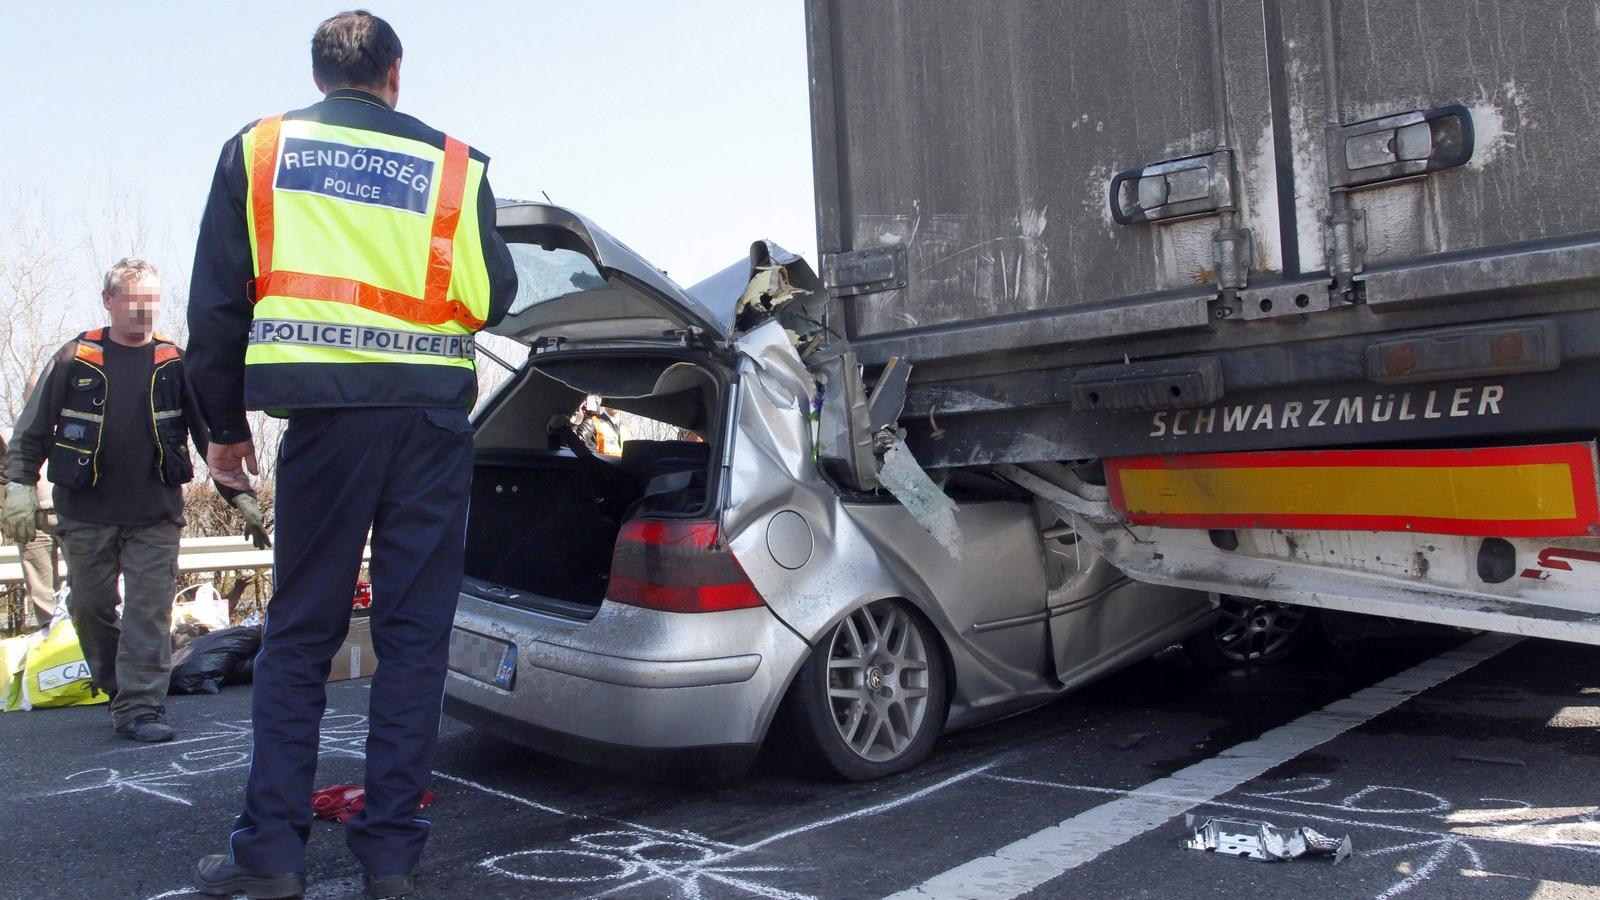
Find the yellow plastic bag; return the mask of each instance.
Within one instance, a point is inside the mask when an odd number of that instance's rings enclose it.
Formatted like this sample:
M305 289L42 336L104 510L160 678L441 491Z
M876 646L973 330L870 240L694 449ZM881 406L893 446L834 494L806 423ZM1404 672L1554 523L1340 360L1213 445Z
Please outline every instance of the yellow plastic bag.
M27 653L44 638L44 632L37 632L31 634L0 640L0 698L4 704L4 710L21 709L21 695L24 666Z
M43 640L28 651L24 665L20 703L20 709L30 709L106 703L110 699L102 692L91 692L90 671L70 620L59 616L50 626Z

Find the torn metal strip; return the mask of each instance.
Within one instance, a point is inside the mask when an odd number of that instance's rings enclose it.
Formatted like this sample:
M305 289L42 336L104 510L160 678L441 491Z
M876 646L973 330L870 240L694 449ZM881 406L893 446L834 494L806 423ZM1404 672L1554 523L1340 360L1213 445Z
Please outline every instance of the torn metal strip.
M1326 836L1308 827L1282 828L1263 821L1214 817L1209 817L1196 828L1196 816L1191 813L1185 816L1186 826L1193 830L1185 844L1186 848L1269 862L1282 861L1308 856L1332 856L1335 865L1353 855L1353 846L1348 835L1338 838Z

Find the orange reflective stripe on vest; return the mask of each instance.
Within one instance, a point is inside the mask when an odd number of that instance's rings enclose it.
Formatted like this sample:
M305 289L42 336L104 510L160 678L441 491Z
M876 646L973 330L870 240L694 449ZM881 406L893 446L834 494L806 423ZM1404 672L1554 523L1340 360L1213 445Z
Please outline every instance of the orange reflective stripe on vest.
M418 324L438 325L455 320L475 331L483 325L483 320L474 317L463 303L443 300L431 301L418 298L400 292L385 290L358 280L285 271L273 271L256 278L256 297L275 296L348 303Z
M420 298L378 287L359 280L326 275L274 270L272 263L274 228L274 186L282 115L265 118L257 125L250 174L259 273L254 283L252 302L266 296L281 296L352 304L414 323L436 325L454 321L473 331L483 327L485 321L473 315L463 302L447 299L453 273L454 241L465 191L469 156L467 144L446 135L443 159L428 251L424 296Z
M432 228L424 298L427 303L440 303L446 300L452 276L454 251L454 236L459 220L467 174L468 152L467 145L447 135L445 139L445 154ZM482 326L482 320L473 320L469 327L477 328ZM454 318L466 313L465 305L457 304L461 310Z
M75 357L97 365L104 365L103 347L80 339L77 343L75 350Z
M282 114L264 118L257 126L251 164L252 209L255 221L258 273L264 274L272 271L272 257L274 234L273 186Z

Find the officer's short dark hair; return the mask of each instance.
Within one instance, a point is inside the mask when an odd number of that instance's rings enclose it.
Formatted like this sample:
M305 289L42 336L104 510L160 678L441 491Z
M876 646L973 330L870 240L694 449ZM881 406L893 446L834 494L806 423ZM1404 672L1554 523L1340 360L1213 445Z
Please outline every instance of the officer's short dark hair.
M322 85L329 88L345 86L380 87L384 85L390 68L402 55L402 45L396 33L387 22L365 10L360 9L340 13L322 22L311 39L313 74Z

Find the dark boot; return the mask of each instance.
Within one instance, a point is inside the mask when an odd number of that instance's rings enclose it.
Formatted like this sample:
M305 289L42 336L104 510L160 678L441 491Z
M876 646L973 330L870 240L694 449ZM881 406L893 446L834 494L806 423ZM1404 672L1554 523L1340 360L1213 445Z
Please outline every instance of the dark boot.
M391 900L391 898L401 898L409 896L414 890L414 877L410 873L377 877L364 873L363 878L366 896L372 900Z
M142 713L115 729L116 733L134 740L147 743L165 742L174 738L176 732L165 722L164 709Z
M254 900L270 900L298 897L305 891L304 873L264 874L252 872L232 862L223 853L203 856L196 865L194 872L198 892L205 895L224 896L241 893Z

